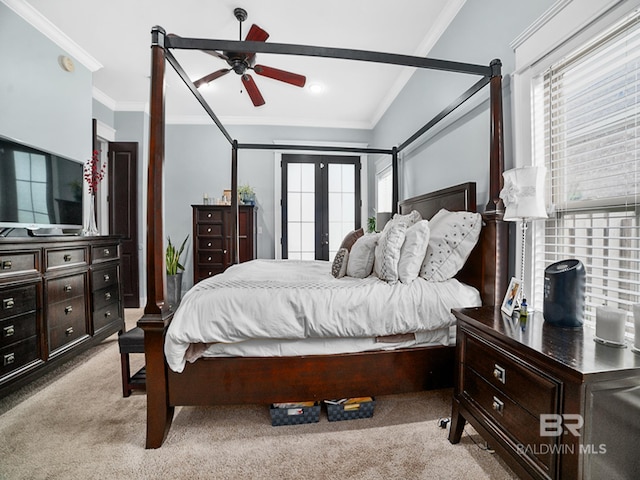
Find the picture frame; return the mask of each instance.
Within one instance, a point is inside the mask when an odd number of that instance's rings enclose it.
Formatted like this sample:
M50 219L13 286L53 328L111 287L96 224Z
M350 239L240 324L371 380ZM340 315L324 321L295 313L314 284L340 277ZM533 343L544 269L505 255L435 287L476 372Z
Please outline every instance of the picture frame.
M504 313L510 316L512 315L517 303L519 296L521 288L521 282L516 278L512 276L508 287L502 304L501 309Z

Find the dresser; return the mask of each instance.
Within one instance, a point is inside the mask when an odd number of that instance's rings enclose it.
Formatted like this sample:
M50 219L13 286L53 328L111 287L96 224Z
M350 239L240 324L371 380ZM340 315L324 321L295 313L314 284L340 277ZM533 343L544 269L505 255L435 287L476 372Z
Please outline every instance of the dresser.
M593 341L594 332L588 328L574 330L555 327L545 323L540 312L530 313L526 321L504 315L498 306L453 310L457 320L456 360L452 418L449 440L454 444L460 441L465 422L469 422L520 477L540 479L613 478L633 478L640 467L637 444L640 439L640 357L628 348L623 349L602 345Z
M124 324L120 277L120 241L118 237L28 237L0 238L0 381L0 396L15 390L50 369L123 328Z
M231 211L231 207L227 205L192 205L193 213L193 227L194 283L222 272L233 263ZM242 205L239 209L239 258L240 262L256 259L257 244L256 239L256 206Z

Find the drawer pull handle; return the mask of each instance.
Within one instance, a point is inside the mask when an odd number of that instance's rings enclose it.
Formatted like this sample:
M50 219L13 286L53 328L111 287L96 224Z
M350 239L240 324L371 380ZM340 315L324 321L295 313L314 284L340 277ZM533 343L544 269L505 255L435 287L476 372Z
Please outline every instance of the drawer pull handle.
M506 383L506 370L502 367L497 364L494 364L493 376L499 381L504 384Z
M210 243L209 241L207 244L208 247L211 247L212 245L211 241Z
M107 248L106 247L103 251L103 255L105 256L109 256L110 254L110 250Z
M210 270L208 273L208 276L212 276L212 272Z
M103 278L105 282L108 282L110 279L110 275L108 274L104 274Z
M63 258L65 262L68 262L72 260L72 255L70 254L65 254Z
M72 290L72 286L68 284L66 286L65 284L63 288L64 292L71 292Z
M211 218L212 217L212 213L208 213L207 216L207 218Z
M3 299L3 309L8 310L8 309L12 309L15 305L14 297L13 299L12 297L10 298Z
M502 414L504 409L504 402L503 402L496 397L494 395L492 406L493 410L497 412L498 413Z
M14 335L15 333L15 329L14 325L8 325L10 326L3 327L3 336L6 337L10 337Z
M212 259L212 258L210 255L208 258L208 261L211 261Z
M7 270L12 268L12 261L10 260L6 260L2 262L2 270Z
M64 310L65 314L67 314L72 313L73 309L72 306L66 306Z
M15 353L11 352L12 353L5 354L3 357L3 366L5 366L13 364L15 360Z
M104 295L105 300L110 300L111 298L111 294L110 292L106 292Z
M104 316L105 318L109 318L111 316L111 312L110 311L106 311L108 312L105 312Z
M74 332L73 327L68 327L65 331L66 336L69 336L73 334Z
M208 228L207 231L209 233L213 230L210 228Z
M222 253L227 254L227 250L226 249L222 251L224 252Z

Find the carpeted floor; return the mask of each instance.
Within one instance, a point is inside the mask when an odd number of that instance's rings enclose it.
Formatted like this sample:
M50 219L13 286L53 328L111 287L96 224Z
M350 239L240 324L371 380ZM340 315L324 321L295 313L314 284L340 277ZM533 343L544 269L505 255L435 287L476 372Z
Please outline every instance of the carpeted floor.
M329 423L323 411L319 423L294 426L271 427L267 405L177 408L172 427L163 447L157 450L145 450L145 395L137 394L122 399L117 339L113 336L101 344L31 385L0 401L0 479L22 479L326 479L434 479L439 478L508 479L517 478L498 457L484 450L482 440L469 426L460 445L451 445L447 439L448 430L438 427L439 419L450 415L450 390L378 397L373 418ZM127 325L132 325L139 316L140 310L128 310ZM144 360L139 355L132 357L133 369Z

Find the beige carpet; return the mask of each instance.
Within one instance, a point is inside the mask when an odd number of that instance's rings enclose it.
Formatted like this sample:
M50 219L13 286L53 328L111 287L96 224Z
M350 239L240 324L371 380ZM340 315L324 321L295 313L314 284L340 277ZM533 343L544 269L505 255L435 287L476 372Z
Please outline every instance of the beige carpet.
M516 478L498 457L482 449L483 441L469 426L460 445L451 445L447 440L447 430L438 427L438 419L450 415L450 390L378 397L373 418L329 423L323 411L319 423L295 426L271 427L267 405L196 408L178 407L168 438L160 450L145 450L145 395L138 394L122 399L117 340L114 336L29 387L0 400L0 478L5 479L256 479L420 479L444 478L503 479ZM127 311L127 323L132 324L139 315L139 310Z

